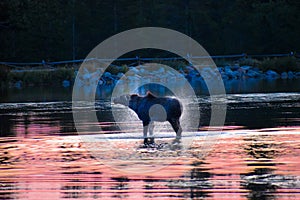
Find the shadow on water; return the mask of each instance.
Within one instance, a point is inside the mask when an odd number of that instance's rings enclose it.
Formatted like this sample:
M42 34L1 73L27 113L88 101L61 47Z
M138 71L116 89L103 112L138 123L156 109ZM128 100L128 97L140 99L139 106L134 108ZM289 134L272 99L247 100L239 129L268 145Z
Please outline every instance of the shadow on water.
M130 197L129 196L129 190L128 192L130 185L129 187L129 183L131 180L124 176L120 177L114 177L110 178L114 181L114 185L110 187L110 190L115 191L115 190L119 191L117 192L111 197L116 198L122 199Z
M200 161L200 162L197 161L192 164L193 168L194 167L190 172L190 182L195 183L195 182L199 184L198 185L192 186L190 188L190 198L193 199L197 199L206 198L210 196L210 193L208 192L209 188L211 190L213 189L213 185L209 180L212 176L208 169L203 166L204 162Z
M84 192L87 188L88 187L75 183L79 183L82 181L79 179L73 179L71 183L67 183L63 186L60 189L62 196L62 198L71 199L82 199L87 197L85 193Z
M246 138L245 141L247 141L248 146L245 146L245 150L248 155L252 158L246 166L253 168L251 172L241 175L241 179L245 181L242 187L249 190L248 199L251 200L271 200L276 199L275 195L276 191L276 187L273 183L272 177L276 176L274 173L276 164L273 160L275 159L278 152L276 152L276 145L272 143L273 139L272 136L264 135L260 135L258 136L254 136Z
M5 180L3 183L1 180L0 185L1 183L0 195L0 199L5 199L7 200L12 199L16 199L16 192L18 192L17 182L9 182L9 180Z
M249 190L249 194L247 196L249 200L271 200L276 199L276 194L275 196L276 191L276 187L270 183L266 181L264 182L260 182L259 178L253 178L256 180L249 180L244 187L245 189ZM244 178L260 177L269 176L272 174L273 170L269 168L257 168L251 173L246 174Z

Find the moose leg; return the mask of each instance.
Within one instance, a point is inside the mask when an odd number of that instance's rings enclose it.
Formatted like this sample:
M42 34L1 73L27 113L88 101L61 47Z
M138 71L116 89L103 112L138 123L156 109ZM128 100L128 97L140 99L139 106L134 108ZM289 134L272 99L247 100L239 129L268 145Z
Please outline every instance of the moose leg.
M149 142L150 144L154 144L153 129L154 131L154 123L152 120L149 125L149 134L150 138L149 136L150 141Z
M149 122L143 122L143 130L144 144L148 144L148 139L147 134L149 126Z
M179 119L173 119L175 120L171 120L169 121L172 127L176 133L176 139L180 139L182 134L182 130Z

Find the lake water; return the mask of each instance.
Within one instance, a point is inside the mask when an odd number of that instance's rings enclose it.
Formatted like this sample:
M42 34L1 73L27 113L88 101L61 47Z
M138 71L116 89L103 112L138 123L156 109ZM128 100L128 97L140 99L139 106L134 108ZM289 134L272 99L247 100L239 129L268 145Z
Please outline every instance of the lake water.
M120 130L114 120L109 96L112 87L102 88L95 106L101 131L97 133L87 132L83 135L77 134L72 115L71 89L59 88L29 88L20 90L12 89L1 93L0 116L0 199L144 199L300 199L300 80L287 80L267 81L263 80L253 85L251 82L229 82L225 84L228 94L224 101L227 105L226 121L222 131L208 129L211 111L211 103L204 87L197 83L198 98L190 104L190 110L200 108L199 130L193 130L192 141L188 146L172 143L174 134L164 130L157 134L156 142L160 148L142 148L141 132L142 128L141 121L123 121L130 128L139 136L131 138ZM129 111L121 106L116 106L116 111L120 113ZM79 128L93 126L93 124L81 123ZM82 102L82 108L91 106L89 102ZM84 109L79 109L74 112L82 112Z

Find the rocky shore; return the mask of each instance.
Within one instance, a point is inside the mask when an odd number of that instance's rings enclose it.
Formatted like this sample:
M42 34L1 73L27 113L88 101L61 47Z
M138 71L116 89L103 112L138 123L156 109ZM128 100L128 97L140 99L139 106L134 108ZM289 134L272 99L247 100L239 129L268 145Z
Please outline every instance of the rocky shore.
M97 83L99 85L115 85L118 81L133 82L141 82L146 83L153 79L161 81L177 80L185 78L189 81L196 81L222 79L226 84L226 81L239 80L254 80L263 79L267 80L286 79L292 80L295 79L300 79L300 67L299 63L296 59L287 57L289 58L268 60L266 62L262 61L259 66L252 60L250 60L253 65L239 63L224 65L219 65L216 63L218 67L200 66L196 68L192 65L175 62L170 64L157 64L162 67L150 68L148 63L136 66L129 66L125 65L121 66L111 66L104 71L92 63L91 66L84 69L79 73L78 72L79 66L54 68L46 70L42 69L36 70L13 70L8 72L2 73L1 88L10 87L21 88L29 86L59 85L65 87L72 87L75 81L75 77L79 74L79 78L81 82L82 86L86 86Z
M290 71L279 73L272 70L268 70L264 72L258 68L244 65L245 66L234 65L232 66L218 67L215 69L208 67L202 67L200 72L191 66L187 66L179 70L175 74L174 70L167 70L163 67L153 70L145 65L140 65L135 67L129 67L129 70L125 73L120 72L116 74L113 74L109 72L104 72L99 81L98 84L103 85L116 84L118 80L129 82L135 82L139 81L146 82L152 80L159 80L164 81L180 79L185 78L190 81L194 81L206 79L211 79L217 77L217 71L220 74L223 81L237 80L254 79L300 79L300 72ZM98 81L92 79L92 73L86 72L86 74L83 74L81 78L83 85L84 83L89 84L91 82ZM64 80L63 84L69 86L71 85Z

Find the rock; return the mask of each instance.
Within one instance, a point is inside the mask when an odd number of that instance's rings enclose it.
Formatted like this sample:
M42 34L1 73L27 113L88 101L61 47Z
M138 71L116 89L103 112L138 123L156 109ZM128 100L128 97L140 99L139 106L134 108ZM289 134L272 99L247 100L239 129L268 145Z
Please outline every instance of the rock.
M190 75L195 76L199 76L199 72L197 70L193 70L189 72ZM205 69L204 71L206 71Z
M142 68L139 70L139 75L143 75L148 73L148 71L146 69Z
M140 70L135 67L129 67L129 71L127 73L131 74L129 75L134 75L139 74L140 71L138 71Z
M232 72L231 67L229 66L225 66L224 70L226 74L231 74Z
M186 66L186 68L185 69L189 72L195 70L192 66Z
M65 79L62 83L62 86L65 87L69 87L70 85L70 81L66 80Z
M244 72L237 71L233 71L232 74L233 78L237 79L242 77L242 73Z
M241 78L243 74L243 70L240 68L239 68L236 70L232 70L227 68L226 70L225 68L225 74L231 79L237 79Z
M106 81L105 80L101 78L100 80L99 78L98 85L105 85L106 83Z
M287 79L288 77L288 76L287 72L282 72L281 75L282 80L283 79Z
M227 71L226 75L231 79L236 79L238 76L238 72L236 71L229 73Z
M123 77L124 75L124 73L119 72L117 75L117 76L119 79Z
M85 73L82 77L84 80L88 80L91 79L91 73Z
M252 69L252 67L250 66L241 66L240 68L246 71Z
M295 78L294 77L294 73L292 71L288 71L287 75L289 79Z
M14 85L15 88L20 89L22 88L22 81L18 80L20 81L17 81Z
M78 70L75 70L74 73L75 78L76 77L78 73Z
M224 68L220 67L217 67L217 68L219 72L219 73L224 72Z
M112 74L110 72L106 72L102 75L105 77L112 77Z
M237 64L236 64L232 66L231 65L231 69L234 71L239 69L241 67Z
M139 81L140 80L140 76L136 75L134 76L127 76L127 79L130 81Z
M274 79L279 78L279 74L276 72L272 70L269 70L265 73L266 77L266 78L270 79Z
M175 78L182 79L185 77L184 74L180 73L174 75L177 77Z
M222 80L228 80L230 78L224 73L221 74Z
M257 78L262 76L262 74L260 73L261 72L255 71L251 69L252 70L247 70L249 71L245 74L250 78Z
M165 72L164 68L162 67L160 68L156 71L156 72L161 74Z
M212 79L210 78L214 79L215 78L217 74L216 73L213 69L208 67L205 67L200 69L201 76L205 79ZM194 76L199 77L199 74L197 70L194 70Z

